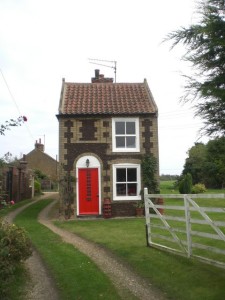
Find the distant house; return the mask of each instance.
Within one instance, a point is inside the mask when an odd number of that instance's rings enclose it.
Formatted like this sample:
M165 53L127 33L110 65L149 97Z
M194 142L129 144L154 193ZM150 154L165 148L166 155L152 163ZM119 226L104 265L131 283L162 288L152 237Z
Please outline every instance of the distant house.
M13 165L5 165L4 167L0 167L0 209L3 202L8 202L12 200L15 202L19 202L21 200L31 198L34 196L33 176L34 170L38 170L48 177L44 180L41 180L42 189L50 189L58 187L58 162L50 156L44 152L44 146L41 142L40 139L38 143L37 140L35 144L35 149L30 152L21 159L17 163Z
M28 165L28 169L39 170L49 178L49 180L56 181L58 180L58 175L57 171L58 167L58 163L56 159L53 158L44 152L44 144L41 143L41 139L38 140L40 141L36 141L35 146L35 147L32 151L27 154L26 154L24 159L26 160Z
M95 76L90 83L78 83L66 82L63 78L59 108L59 112L57 116L59 123L59 150L60 178L65 178L64 185L66 193L63 193L63 183L61 191L61 203L67 205L70 200L77 216L85 216L90 215L101 216L104 212L104 203L111 201L111 216L135 216L135 209L134 204L141 200L143 186L141 174L141 160L147 154L151 154L158 159L158 130L157 107L146 80L141 83L113 83L113 78L106 78L95 69ZM68 201L68 191L72 196Z

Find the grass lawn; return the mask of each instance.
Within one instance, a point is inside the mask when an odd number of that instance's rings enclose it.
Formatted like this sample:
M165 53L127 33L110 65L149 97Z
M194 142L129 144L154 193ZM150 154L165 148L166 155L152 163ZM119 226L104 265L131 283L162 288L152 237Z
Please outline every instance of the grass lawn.
M160 193L163 194L179 194L179 193L178 189L174 187L175 182L177 181L173 180L170 180L172 181L160 181Z
M146 247L145 230L145 218L135 218L131 219L121 219L91 220L87 221L81 220L54 223L59 226L97 243L109 249L121 259L126 262L138 273L155 286L166 293L169 299L180 300L220 300L224 299L225 289L225 270L199 262L193 259L189 259L152 248ZM78 299L73 295L80 295L79 293L84 292L84 295L80 299L98 299L103 296L104 299L121 299L107 280L95 266L89 269L90 261L84 256L69 245L62 243L58 237L41 224L37 223L36 219L38 212L50 201L46 200L28 208L16 218L16 223L26 228L34 244L39 250L44 259L50 268L62 293L61 299ZM172 182L167 182L161 189L161 193L179 193L173 187ZM89 278L89 271L94 287L90 287L91 294L86 295L86 291L85 284L91 284L87 278ZM75 278L81 278L82 289L78 286ZM93 297L96 285L99 290L96 297ZM105 294L105 292L110 289L110 293ZM20 299L11 297L11 300ZM214 191L206 191L209 193L214 193ZM216 190L220 193L225 192ZM82 266L81 262L85 262Z
M163 194L179 194L178 188L175 188L174 185L176 181L172 180L171 181L167 180L169 181L160 181L160 193ZM225 193L225 189L207 189L206 193L208 194L215 193Z
M37 222L37 215L44 207L50 203L50 200L44 200L32 205L16 217L15 222L18 225L25 228L35 247L41 255L49 268L56 282L60 292L60 299L105 299L115 300L120 299L120 297L106 275L102 273L94 263L87 257L74 248L72 245L62 242L61 238L57 235L51 232L49 229ZM11 298L11 300L18 299L18 298Z
M24 200L15 204L16 205L11 205L4 207L6 208L0 209L0 218L3 218L4 217L11 212L20 207L25 205L26 204L34 200L32 200L28 199L30 200Z
M184 299L188 300L193 299L216 300L224 298L225 288L225 271L212 266L206 265L191 259L189 260L183 257L174 255L155 249L146 247L145 234L145 223L143 218L135 218L137 219L117 220L80 221L60 222L56 222L57 225L95 242L109 249L119 257L131 265L133 269L157 287L166 292L170 299Z

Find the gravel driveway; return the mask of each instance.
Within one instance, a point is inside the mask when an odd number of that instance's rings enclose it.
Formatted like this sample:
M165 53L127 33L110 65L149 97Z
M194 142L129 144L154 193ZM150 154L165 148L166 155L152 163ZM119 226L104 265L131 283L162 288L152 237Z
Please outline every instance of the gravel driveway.
M130 268L121 262L108 251L91 242L85 240L74 234L53 225L53 224L49 218L50 213L58 200L58 193L47 193L37 201L38 201L44 198L53 198L56 200L53 202L39 214L39 222L46 226L55 233L61 236L64 241L73 245L86 255L90 257L103 272L111 279L122 299L130 299L131 297L143 300L164 300L167 298L159 291L158 291L151 285L130 270ZM59 299L56 287L49 274L43 262L35 250L33 256L26 262L32 278L32 286L29 286L30 291L28 296L25 298L28 300L55 300ZM11 213L7 218L11 222L16 214L29 205L27 205Z

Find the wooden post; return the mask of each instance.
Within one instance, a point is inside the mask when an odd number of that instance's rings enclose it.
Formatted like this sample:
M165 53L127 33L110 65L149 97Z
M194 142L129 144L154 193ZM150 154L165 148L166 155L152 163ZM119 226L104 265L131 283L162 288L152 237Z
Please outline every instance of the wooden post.
M145 227L146 231L146 243L147 247L150 247L150 222L149 211L149 207L147 201L148 189L146 188L144 188L144 195L145 211L145 215L146 223Z
M190 258L192 254L192 249L191 242L192 244L191 237L191 229L190 214L190 210L189 203L187 197L187 195L184 195L184 205L185 211L186 227L187 243L187 254L188 258Z

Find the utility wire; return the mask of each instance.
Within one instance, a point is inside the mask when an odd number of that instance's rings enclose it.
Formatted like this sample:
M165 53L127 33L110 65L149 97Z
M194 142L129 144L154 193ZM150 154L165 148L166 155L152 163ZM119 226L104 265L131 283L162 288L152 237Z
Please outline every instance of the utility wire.
M191 117L194 119L196 117L194 117L192 112L188 110L175 110L177 111L173 111L161 113L159 115L160 120L161 119L169 119L174 117L176 116L180 117L178 116L185 116L183 115Z
M13 95L11 92L11 91L7 82L1 69L0 70L1 74L5 84L10 95L12 100L13 100L14 103L18 111L20 116L22 115L19 108Z
M19 106L18 106L16 101L10 89L5 77L4 76L3 72L2 71L0 67L0 71L5 84L10 95L12 100L13 100L14 105L15 105L17 110L19 114L19 116L22 116L22 113L20 111ZM33 140L34 140L33 136L26 123L25 122L25 126L29 134L32 139Z
M159 129L167 131L172 129L175 130L188 130L194 128L198 130L201 125L203 124L201 123L187 123L185 124L175 125L173 124L169 125L171 124L163 125L159 124Z

